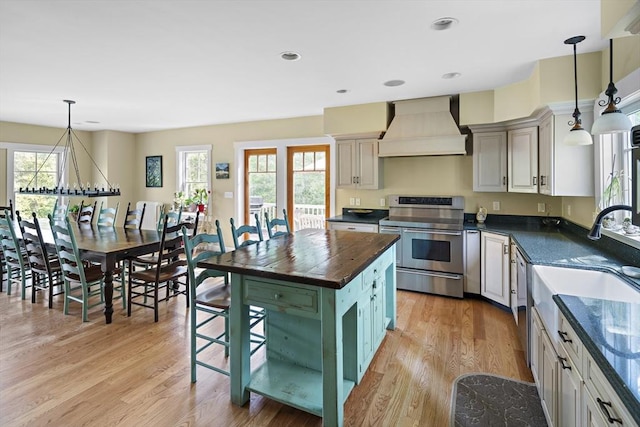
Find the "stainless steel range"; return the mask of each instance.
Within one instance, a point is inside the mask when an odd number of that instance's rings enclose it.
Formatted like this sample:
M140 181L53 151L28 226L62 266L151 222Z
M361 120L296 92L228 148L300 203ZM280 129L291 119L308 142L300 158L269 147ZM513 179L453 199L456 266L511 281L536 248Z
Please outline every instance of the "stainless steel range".
M389 217L379 222L379 233L398 234L402 237L396 244L397 288L402 289L463 298L463 236L464 198L460 196L408 196L396 195L389 197Z

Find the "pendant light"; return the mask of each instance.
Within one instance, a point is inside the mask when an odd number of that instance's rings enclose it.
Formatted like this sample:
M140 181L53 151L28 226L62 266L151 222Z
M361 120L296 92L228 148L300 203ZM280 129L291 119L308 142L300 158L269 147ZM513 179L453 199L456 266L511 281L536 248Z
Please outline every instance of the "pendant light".
M597 104L602 107L606 106L601 115L593 124L592 131L594 135L600 134L626 132L630 131L632 125L630 119L615 106L620 102L620 97L614 97L618 91L613 82L613 39L610 39L610 61L609 65L610 77L610 81L604 95L608 96L608 100L599 100Z
M110 184L106 177L102 172L82 142L75 133L71 127L71 106L76 102L72 100L63 100L68 106L68 126L64 133L55 145L26 187L20 187L18 192L19 194L53 196L78 196L95 197L118 196L122 195L118 186ZM64 139L65 141L60 178L58 184L54 187L31 187L32 183L49 158ZM73 139L74 137L88 155L95 168L104 179L104 183L100 185L96 182L93 187L88 180L85 187L80 177L79 168L77 161L76 151ZM73 189L63 187L64 171L70 157L76 177L76 183Z
M581 114L578 107L578 94L577 71L577 60L576 45L584 40L585 36L574 36L564 41L564 43L573 45L574 67L575 106L575 109L572 115L574 120L567 123L572 127L569 133L564 137L564 144L569 145L589 145L593 143L591 135L586 130L582 128L580 118Z

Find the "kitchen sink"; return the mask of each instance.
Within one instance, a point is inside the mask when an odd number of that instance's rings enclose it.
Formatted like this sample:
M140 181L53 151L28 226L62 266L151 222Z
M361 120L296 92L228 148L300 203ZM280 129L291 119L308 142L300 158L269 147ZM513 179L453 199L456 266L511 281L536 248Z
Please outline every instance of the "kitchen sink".
M532 294L533 302L546 327L550 331L549 335L556 349L559 344L558 331L558 307L552 299L553 295L560 294L631 303L640 304L640 292L632 286L614 274L601 271L534 265L532 279Z

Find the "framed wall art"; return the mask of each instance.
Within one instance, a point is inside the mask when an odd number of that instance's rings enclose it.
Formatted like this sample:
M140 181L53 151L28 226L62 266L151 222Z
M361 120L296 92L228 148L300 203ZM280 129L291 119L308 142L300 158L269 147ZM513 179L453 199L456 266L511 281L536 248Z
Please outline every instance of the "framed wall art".
M230 176L229 171L229 163L216 163L216 179L229 179Z
M162 156L146 156L146 187L162 187Z

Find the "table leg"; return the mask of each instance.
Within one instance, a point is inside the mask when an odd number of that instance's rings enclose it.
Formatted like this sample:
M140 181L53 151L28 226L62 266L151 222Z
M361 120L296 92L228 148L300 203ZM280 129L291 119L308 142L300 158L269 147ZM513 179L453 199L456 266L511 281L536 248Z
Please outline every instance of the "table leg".
M250 394L246 387L250 381L250 331L249 306L243 303L243 291L242 287L243 277L241 274L231 273L231 295L232 293L230 312L230 389L231 399L234 404L241 406L248 402Z
M344 388L343 377L342 316L337 313L335 290L326 288L321 288L321 324L322 346L322 370L323 392L322 417L324 426L333 426L342 427L344 419L344 406L343 402Z
M113 270L108 270L104 272L104 293L105 301L104 312L106 321L106 325L112 323L113 305Z

